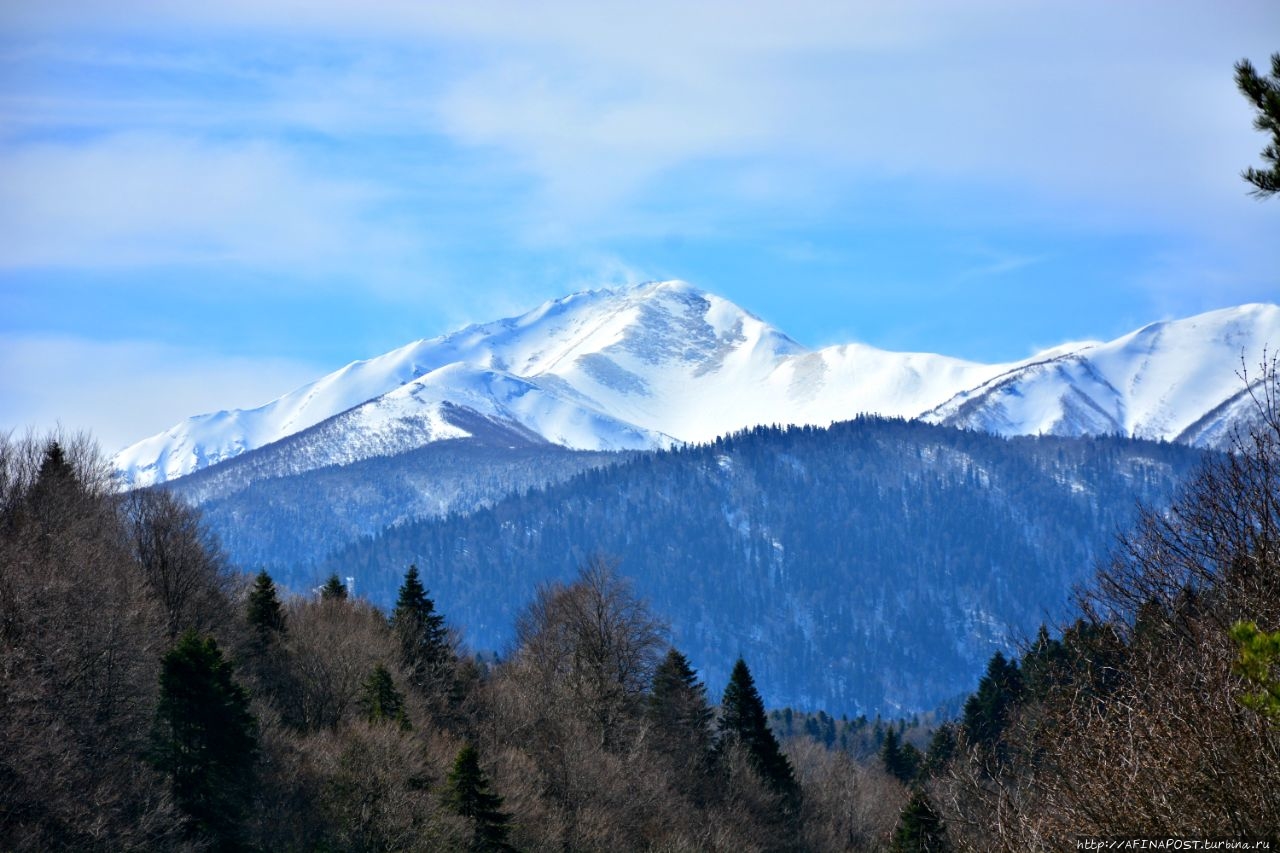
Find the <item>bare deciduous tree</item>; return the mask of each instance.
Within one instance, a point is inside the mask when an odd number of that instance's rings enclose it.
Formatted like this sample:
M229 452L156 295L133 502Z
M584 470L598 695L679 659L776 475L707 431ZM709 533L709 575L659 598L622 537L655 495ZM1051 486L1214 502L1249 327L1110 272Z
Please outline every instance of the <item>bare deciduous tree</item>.
M203 526L199 514L170 493L162 490L143 490L129 493L123 500L122 510L135 557L149 588L164 612L168 636L173 639L186 630L209 631L230 621L226 606L230 582L228 571L214 542Z

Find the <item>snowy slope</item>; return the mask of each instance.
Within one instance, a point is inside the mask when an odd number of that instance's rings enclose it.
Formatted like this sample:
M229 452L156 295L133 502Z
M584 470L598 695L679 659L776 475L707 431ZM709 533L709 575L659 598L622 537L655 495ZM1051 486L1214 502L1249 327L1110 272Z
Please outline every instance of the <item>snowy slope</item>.
M467 436L477 423L574 449L638 449L701 441L756 424L827 424L863 413L916 417L1000 433L1123 434L1211 443L1223 431L1208 414L1219 409L1221 420L1238 416L1240 407L1225 405L1241 387L1234 375L1243 349L1252 364L1266 341L1280 342L1280 308L1255 304L1147 327L1113 342L1067 344L1014 364L984 365L933 354L887 352L857 343L810 351L737 305L681 282L661 282L623 289L579 293L545 303L522 316L476 325L348 366L259 408L200 415L122 451L114 461L131 485L146 485L170 480L321 425L322 440L296 462L296 471L409 450L437 440Z
M924 415L925 420L1004 434L1036 434L1079 435L1114 433L1134 437L1185 441L1203 446L1222 446L1231 425L1248 415L1241 366L1256 369L1269 343L1272 353L1280 342L1280 306L1255 304L1210 312L1183 320L1155 323L1110 342L1090 345L1014 368L986 383L960 393Z

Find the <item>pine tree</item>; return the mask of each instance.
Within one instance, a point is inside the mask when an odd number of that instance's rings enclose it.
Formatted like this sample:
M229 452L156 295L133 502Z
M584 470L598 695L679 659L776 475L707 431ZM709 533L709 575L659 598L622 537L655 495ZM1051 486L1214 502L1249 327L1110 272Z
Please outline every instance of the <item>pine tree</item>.
M359 701L360 706L364 712L366 720L371 723L396 722L403 728L408 729L410 725L407 718L403 696L396 687L390 673L382 664L378 664L363 684Z
M404 665L412 674L414 682L421 687L427 687L447 676L453 659L453 652L443 617L435 611L434 603L421 583L416 565L411 565L405 575L390 622L400 640Z
M345 600L347 597L347 588L336 573L330 576L320 591L321 600Z
M799 790L794 778L790 764L768 726L764 706L745 661L740 658L736 662L722 700L719 726L721 749L738 742L745 748L755 769L771 788L789 798L798 797Z
M215 849L236 850L241 820L251 800L257 749L257 724L250 711L247 691L233 680L231 663L225 661L215 641L188 631L163 658L153 739L152 760L156 767L169 776L176 804L188 818L188 830L193 836L211 841Z
M1254 120L1254 127L1259 131L1270 134L1270 140L1263 149L1262 158L1270 166L1261 170L1249 167L1242 173L1242 177L1255 187L1250 193L1260 198L1268 197L1280 192L1280 52L1271 56L1271 78L1259 74L1247 59L1239 61L1235 66L1237 86L1258 112Z
M922 789L916 788L902 812L890 846L891 853L945 853L951 849L943 823Z
M285 617L272 577L263 569L257 576L254 586L248 598L247 617L249 624L259 631L262 636L285 633Z
M1233 665L1233 671L1244 679L1250 689L1237 698L1242 704L1280 723L1280 681L1271 674L1280 658L1280 631L1272 632L1261 631L1254 622L1238 621L1232 626L1231 637L1238 645L1240 653Z
M502 798L491 790L488 779L480 766L476 749L468 743L459 752L447 778L442 798L443 804L455 813L473 822L473 835L469 850L479 853L503 853L512 849L506 842L509 831L509 816L502 811Z

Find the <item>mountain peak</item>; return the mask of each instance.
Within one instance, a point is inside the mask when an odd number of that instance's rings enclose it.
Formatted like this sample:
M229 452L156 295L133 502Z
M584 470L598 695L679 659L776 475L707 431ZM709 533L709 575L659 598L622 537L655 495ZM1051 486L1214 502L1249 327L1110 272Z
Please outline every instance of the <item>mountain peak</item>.
M893 353L862 345L835 346L812 352L742 307L681 280L669 280L569 294L514 317L471 326L346 366L259 408L194 417L119 453L114 462L132 486L162 483L307 430L351 410L365 413L341 422L384 436L350 436L364 446L409 449L459 432L442 426L465 408L467 424L490 420L498 430L521 430L576 449L657 447L676 441L700 442L758 424L828 424L864 413L911 417L1005 434L1091 434L1105 432L1173 440L1182 435L1213 436L1223 432L1204 419L1238 391L1240 363L1257 364L1265 344L1280 345L1280 306L1249 304L1147 326L1113 341L1058 346L1013 364L985 365L927 353ZM319 452L297 462L306 468L335 463L344 457Z

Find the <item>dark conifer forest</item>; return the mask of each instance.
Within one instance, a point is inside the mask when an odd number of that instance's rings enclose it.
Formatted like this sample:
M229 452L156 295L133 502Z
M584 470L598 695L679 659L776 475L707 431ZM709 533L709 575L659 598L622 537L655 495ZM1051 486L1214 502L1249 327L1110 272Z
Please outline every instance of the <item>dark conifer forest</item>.
M1083 581L1135 517L1138 501L1162 508L1203 455L1187 446L1119 439L1005 438L912 422L865 417L828 428L758 428L702 446L638 457L470 512L400 524L338 551L319 566L278 566L279 581L308 590L331 574L354 577L360 594L383 606L392 605L404 567L414 563L471 648L504 652L513 640L512 626L539 582L568 579L594 554L611 559L670 626L672 640L714 685L727 682L734 659L746 656L769 706L888 716L928 711L963 698L995 649L1009 651L1045 623L1065 616L1072 585Z

